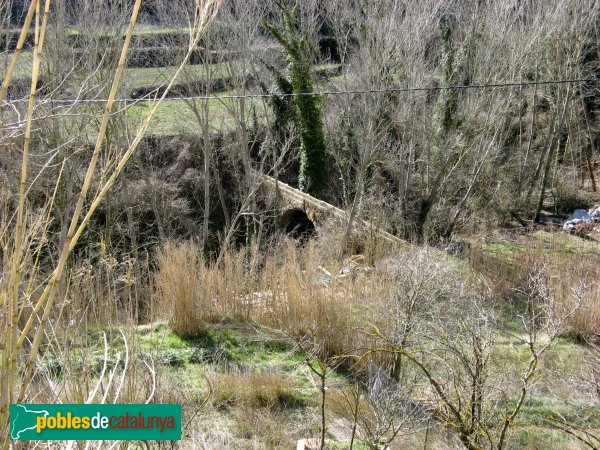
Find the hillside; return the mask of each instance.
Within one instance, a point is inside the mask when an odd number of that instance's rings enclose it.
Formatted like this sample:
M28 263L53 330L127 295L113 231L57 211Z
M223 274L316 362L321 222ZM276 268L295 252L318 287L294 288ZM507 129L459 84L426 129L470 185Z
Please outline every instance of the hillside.
M600 447L600 130L600 0L481 1L411 0L388 2L254 0L90 1L9 0L0 5L0 214L0 438L0 448L365 449L592 449ZM128 408L144 404L147 412L166 404L181 405L181 416L168 416L180 440L150 440L167 426L163 416L149 416L147 436L113 437L119 427L106 424L105 440L67 436L77 412L99 407L96 431L101 427L100 407ZM130 410L120 423L133 434L144 417ZM15 411L27 412L36 423L15 433ZM45 440L44 430L65 428L64 440ZM18 411L10 405L39 405Z

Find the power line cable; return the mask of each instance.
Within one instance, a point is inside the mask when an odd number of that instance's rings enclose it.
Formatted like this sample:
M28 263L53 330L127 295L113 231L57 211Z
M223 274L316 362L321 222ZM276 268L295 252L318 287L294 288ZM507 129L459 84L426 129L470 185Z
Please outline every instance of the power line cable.
M237 95L206 95L175 97L165 97L163 101L217 100L263 98L278 98L308 96L313 97L343 95L360 94L391 93L424 92L430 91L453 90L483 89L492 88L525 87L543 85L598 83L600 79L592 78L590 79L570 79L517 82L459 85L437 86L397 87L332 91L293 93L264 93ZM38 102L43 100L57 104L75 105L80 104L105 103L107 99L45 99L41 98ZM114 101L124 103L129 102L133 104L156 101L160 96L155 94L159 87L145 96L138 98L119 98ZM27 102L28 98L4 101L5 104L13 104Z

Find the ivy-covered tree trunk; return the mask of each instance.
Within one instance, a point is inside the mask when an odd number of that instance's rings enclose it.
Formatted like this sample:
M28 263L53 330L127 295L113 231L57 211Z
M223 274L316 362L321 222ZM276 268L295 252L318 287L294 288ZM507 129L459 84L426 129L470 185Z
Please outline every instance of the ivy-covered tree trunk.
M299 182L301 190L315 196L320 196L327 179L326 147L323 129L323 122L320 97L315 96L310 71L310 61L307 41L300 31L295 11L291 10L282 0L275 1L282 14L284 20L282 26L264 22L264 27L284 48L288 63L289 75L292 88L292 102L294 106L294 121L300 131L300 137L301 145Z
M314 96L294 96L301 133L300 174L299 179L300 189L315 196L319 196L327 180L326 149L321 111L318 98ZM297 80L292 79L295 92L308 93L313 91L309 75Z

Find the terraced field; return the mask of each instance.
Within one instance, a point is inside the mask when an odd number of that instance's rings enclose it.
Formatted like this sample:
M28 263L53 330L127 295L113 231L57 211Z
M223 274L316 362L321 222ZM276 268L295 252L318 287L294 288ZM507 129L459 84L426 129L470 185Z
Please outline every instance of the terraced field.
M234 60L208 64L194 61L183 69L168 97L176 97L167 101L157 111L149 135L171 135L193 132L199 129L198 119L194 112L193 102L177 98L204 95L218 96L239 95L240 91L231 90L240 83L241 66ZM152 98L157 94L161 94L162 90L175 74L178 65L164 65L157 59L151 62L151 67L126 67L122 80L119 98L137 100L147 97ZM187 37L187 31L145 26L135 32L132 53L151 44L183 43L183 37ZM237 117L233 101L225 99L221 100L210 100L211 129L228 132L235 127ZM29 89L31 68L33 57L31 50L24 50L20 56L13 77L13 90L9 92L9 100L25 98ZM92 91L96 79L101 82L102 73L91 79L86 71L67 71L61 75L65 77L61 82L61 90L54 94L54 98L72 98L83 83L87 83ZM135 127L154 103L149 100L129 105L125 117L130 127ZM325 87L329 78L337 76L341 70L340 64L324 64L313 67L314 75L320 86ZM265 100L253 98L248 100L248 110L261 122L270 113ZM56 76L51 73L47 64L42 63L40 85L42 89L47 80L51 80L53 86L58 83ZM13 56L8 50L0 55L0 76L3 76ZM254 76L247 74L245 83L248 91L261 92ZM74 29L70 36L75 46L80 45L81 34ZM121 107L126 106L125 102L120 102ZM70 96L60 93L71 92ZM91 129L90 136L94 134Z

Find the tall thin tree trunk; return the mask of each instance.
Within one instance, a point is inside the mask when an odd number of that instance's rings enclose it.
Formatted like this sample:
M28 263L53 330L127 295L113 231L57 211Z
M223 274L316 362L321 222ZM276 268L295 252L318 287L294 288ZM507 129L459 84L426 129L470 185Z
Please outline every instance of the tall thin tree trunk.
M525 205L529 206L530 200L534 189L539 179L549 145L550 140L552 137L553 129L557 114L557 108L555 108L550 124L548 131L542 151L537 165L535 174L529 186L525 201Z
M231 221L229 210L226 201L225 194L223 189L222 182L219 171L218 166L216 161L212 161L212 166L214 174L214 181L216 185L218 194L222 209L224 217L225 225L226 230L230 227Z
M248 190L252 185L252 179L253 177L251 165L251 160L248 135L246 124L246 106L245 99L242 95L240 99L240 106L239 129L242 152L242 162L244 170L244 176ZM246 229L246 244L250 246L257 231L255 228L256 201L252 199L250 201L249 207L251 214L245 214L244 217ZM245 85L242 91L245 95Z
M204 158L204 203L203 226L202 239L204 248L206 251L208 242L209 230L210 208L210 180L211 176L210 169L210 163L211 157L210 153L209 116L209 101L205 99L203 107L203 136Z
M60 223L59 248L62 248L66 243L70 217L72 212L73 190L73 179L72 168L70 162L66 162L65 166L65 170L63 178L64 194L63 193L64 203L63 211L59 213ZM59 286L59 294L63 299L66 292L66 280L63 276L60 281Z
M359 212L360 206L362 199L364 188L366 172L367 169L362 163L358 174L357 189L350 212L343 239L342 243L341 252L342 257L347 250L348 241L353 229L354 223Z
M597 187L594 173L590 155L591 152L595 147L596 140L590 130L589 120L584 104L583 112L589 141L590 141L589 147L584 145L583 151L586 159L586 163L590 179L592 184L592 188L594 192L597 192Z
M527 148L524 159L519 169L519 176L517 188L517 192L515 198L515 202L513 206L513 210L518 210L521 205L522 196L522 192L524 177L524 172L529 160L529 154L530 154L534 138L537 115L537 92L538 86L536 83L534 90L533 99L531 128L530 130ZM536 81L537 79L537 68L536 70Z
M547 184L550 169L555 152L558 147L559 139L567 117L568 111L568 103L570 99L571 87L569 84L567 91L561 119L548 150L548 155L545 166L541 184L540 194L538 200L534 220L537 224L540 220Z
M133 256L134 274L135 279L133 283L134 291L134 310L132 311L133 315L134 323L138 324L140 319L139 308L140 304L139 297L139 289L141 278L141 274L137 238L137 234L135 228L135 224L133 216L132 207L127 207L127 217L131 247L131 251Z

